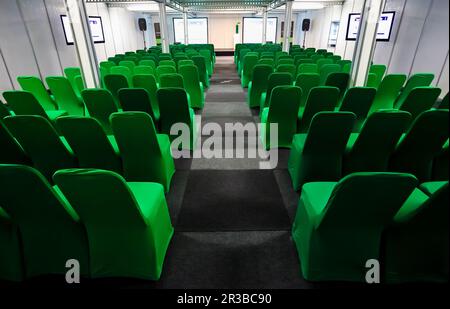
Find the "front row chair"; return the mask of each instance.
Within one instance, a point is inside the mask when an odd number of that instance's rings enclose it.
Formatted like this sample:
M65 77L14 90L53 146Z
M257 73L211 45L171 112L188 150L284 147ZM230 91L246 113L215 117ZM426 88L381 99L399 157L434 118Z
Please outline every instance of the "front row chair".
M80 98L76 94L72 86L69 81L66 77L56 76L50 76L45 79L55 99L58 104L60 110L65 110L69 115L78 116L85 116L85 108L84 104Z
M82 96L85 103L90 116L100 122L107 135L111 135L112 133L109 118L112 113L118 112L118 108L111 93L105 89L86 89L82 91Z
M346 177L337 183L331 182L323 182L307 183L303 187L292 230L292 235L298 251L303 276L306 280L315 281L349 281L366 282L366 264L368 260L374 259L381 260L380 250L382 233L384 229L391 221L417 186L418 182L414 176L409 174L385 173L356 173Z

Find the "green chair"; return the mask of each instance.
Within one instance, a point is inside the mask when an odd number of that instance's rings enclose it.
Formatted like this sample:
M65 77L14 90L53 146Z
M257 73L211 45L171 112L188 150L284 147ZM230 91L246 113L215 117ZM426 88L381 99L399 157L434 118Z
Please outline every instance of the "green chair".
M301 188L304 183L318 181L335 181L339 180L342 174L342 160L345 150L346 145L354 125L355 115L348 112L321 112L314 116L307 134L298 134L294 136L288 163L288 169L292 182L293 188L297 191Z
M128 88L131 86L130 85L127 79L124 75L120 74L109 74L104 77L104 81L106 89L112 94L114 100L117 107L119 108L120 106L118 95L119 90L124 88Z
M54 100L50 95L46 89L43 83L39 78L32 76L19 76L17 79L23 90L33 93L33 94L45 111L50 111L57 110L58 106Z
M6 91L2 94L13 111L15 115L36 115L41 116L52 122L54 122L57 118L68 114L65 111L61 110L45 111L31 92L25 91Z
M386 282L391 283L418 282L437 282L448 283L449 273L449 186L447 181L444 186L429 197L417 188L394 218L393 223L386 230L384 234L385 246L385 274Z
M342 60L342 57L338 55L334 55L330 57L333 61L333 63L338 64L339 61Z
M203 84L205 88L209 88L210 82L209 83L209 78L207 72L206 63L206 59L202 56L193 56L191 59L197 67L199 72L199 76L200 80Z
M84 117L77 117L71 116L69 117L62 117L57 120L57 125L58 129L62 134L70 146L78 160L79 167L84 168L94 168L113 171L122 174L122 167L120 155L114 148L107 136L99 121L94 118Z
M370 82L368 85L369 87L373 87L378 88L381 82L382 81L387 70L387 66L385 65L371 65L369 72L369 78ZM373 74L372 78L370 78L370 76Z
M163 60L159 62L159 66L171 66L175 68L177 67L176 62L172 60Z
M167 74L177 74L176 67L171 66L167 66L161 65L157 67L156 72L156 77L159 84L160 80L160 79L162 75Z
M290 58L282 58L281 60L280 58L277 64L277 66L284 65L294 65L295 67L295 63L294 59Z
M196 135L195 114L193 109L189 107L189 104L187 92L183 89L179 88L162 88L157 91L157 95L160 109L160 123L161 133L169 135L171 141L175 140L178 136L179 131L172 135L171 132L172 126L176 124L185 124L189 129L189 141L183 141L181 148L188 150L193 150L196 143Z
M408 96L406 96L401 105L398 105L398 109L406 111L412 114L413 120L417 117L423 112L432 108L439 96L441 92L441 88L429 87L416 87L409 92Z
M25 152L22 147L14 137L3 122L0 120L0 164L17 164L30 165L32 164L30 159Z
M382 255L380 249L383 230L390 222L417 185L417 180L413 175L388 173L358 173L347 176L338 183L322 182L304 184L292 230L292 234L299 256L303 278L310 281L347 281L366 282L366 262L372 259L381 260Z
M241 84L243 88L247 88L249 84L253 79L253 70L254 68L257 64L259 60L258 55L248 54L244 57L243 64L241 80Z
M391 75L386 75L383 79L380 84L371 109L369 113L372 113L378 110L383 109L394 109L394 103L398 96L406 80L406 75L402 74L389 74Z
M261 64L257 64L253 70L253 80L249 82L248 91L247 102L250 108L259 107L260 105L261 97L264 91L267 89L268 85L269 76L273 73L273 67L270 65Z
M251 49L245 48L244 48L240 50L237 56L237 70L239 75L240 75L242 68L243 60L247 53L251 52Z
M356 133L352 134L348 142L343 164L343 174L347 175L358 172L384 172L388 170L389 160L392 153L393 153L398 142L409 126L412 120L410 114L406 112L393 110L380 110L370 115L364 124L360 133Z
M325 85L331 87L336 87L339 89L340 93L340 98L342 98L346 92L347 89L349 85L350 79L350 74L339 72L334 72L336 73L331 73L329 74L327 79Z
M60 110L64 110L70 115L85 115L85 108L84 104L80 98L76 94L69 81L66 77L60 77L56 76L54 77L47 77L46 81L58 105Z
M178 61L177 66L178 64L178 71L180 71L180 67L183 66L193 66L195 65L193 61L189 59L189 61L187 58L186 60L182 60Z
M134 74L134 69L136 65L135 61L134 60L130 61L132 60L124 60L119 62L119 66L127 67L130 71L131 74ZM112 72L111 72L111 73L115 74Z
M69 269L65 267L68 260L75 259L79 262L81 276L90 277L88 241L84 227L80 222L78 215L57 188L53 188L44 177L33 168L19 165L0 165L0 184L2 191L0 198L0 203L13 222L19 229L25 268L25 277L29 278L44 275L64 275Z
M378 89L378 88L381 83L382 79L380 79L380 76L374 73L369 73L367 79L366 83L366 87L369 87Z
M309 93L308 98L304 107L300 107L298 113L298 119L299 123L298 128L298 133L306 133L314 116L319 112L334 111L338 103L339 99L339 89L335 87L319 86L321 87L312 88Z
M362 126L365 120L372 105L374 98L376 94L376 89L367 87L355 87L347 90L339 108L339 111L344 111L353 112L356 116L356 122L354 127L353 132L360 132Z
M272 91L275 87L280 86L288 86L292 85L292 75L289 73L283 72L285 73L276 72L269 75L269 78L266 91L261 94L260 109L260 118L261 116L264 108L269 106L269 104L271 97Z
M203 84L200 82L198 70L196 66L192 64L193 65L181 65L179 68L179 73L183 77L184 83L184 87L188 94L189 95L190 105L193 108L202 109L204 106L205 98ZM190 59L185 61L191 61Z
M139 66L135 66L134 71L134 75L144 75L142 74L149 75L153 75L155 74L155 70L150 66L138 65Z
M433 164L433 173L432 177L433 181L444 181L449 179L449 170L450 172L449 164L450 160L449 151L449 142L448 139L444 146L439 153L434 159Z
M123 58L121 62L124 61L128 61L134 63L136 66L139 63L140 59L139 57L131 56L127 56ZM120 61L119 64L120 66Z
M89 242L91 276L95 278L110 277L131 277L143 279L158 280L161 274L166 251L173 234L173 230L162 185L154 183L126 183L122 177L115 173L109 171L95 170L75 170L59 171L54 177L57 184L79 215L86 229Z
M325 58L323 55L319 55L315 54L316 55L313 55L310 57L314 63L318 63L318 61Z
M273 70L274 64L274 60L272 59L262 58L258 61L257 65L268 65L272 67L272 72Z
M341 66L342 72L344 72L344 67L347 66L348 66L349 69L347 73L351 72L350 71L351 66L352 62L351 60L339 60L335 63L338 64Z
M157 82L155 76L151 75L135 75L133 79L134 87L138 88L142 88L146 90L147 90L150 100L151 105L155 119L159 119L160 117L159 104L158 105L157 93L158 87Z
M302 94L301 88L293 86L278 86L273 89L269 105L269 107L264 108L262 112L261 123L261 138L263 145L267 150L273 148L291 148L292 139L296 132L297 128L297 116ZM277 142L271 140L271 124L277 124Z
M344 73L351 74L352 68L352 62L346 62L348 63L344 63L342 66L342 73Z
M78 67L69 67L64 69L64 75L66 76L75 92L78 97L81 98L81 92L85 87L83 82L81 69Z
M129 86L132 87L133 85L133 71L131 71L129 67L123 66L115 66L117 67L112 67L110 71L111 73L111 75L121 75L125 77Z
M438 108L441 109L449 109L449 93L447 93L444 98L440 101L439 106Z
M8 106L2 102L0 100L0 120L8 116L10 116L12 115L10 110Z
M103 61L99 63L99 67L102 68L104 68L106 70L106 74L109 74L110 73L110 69L115 66L116 66L115 62L111 61Z
M296 65L290 64L281 64L276 68L276 72L281 73L287 73L291 74L292 78L292 80L294 80L296 76L296 72L297 70L295 66Z
M330 74L337 73L341 72L340 71L340 66L336 64L325 64L320 67L319 65L320 84L321 85L323 86L327 84L326 83ZM332 60L330 59L323 59L326 60Z
M298 65L296 66L299 66L303 64L316 64L312 59L308 58L304 59L299 59L296 64Z
M326 65L333 65L334 63L332 59L326 58L324 59L319 59L317 62L317 64L319 72L321 71L322 67L324 67ZM340 70L340 66L339 69L337 72L341 71Z
M123 111L128 112L126 111L133 112L142 112L146 113L152 117L155 123L159 122L160 118L157 118L157 113L153 109L149 93L143 88L129 88L127 89L123 89L119 90L119 98Z
M210 50L203 49L199 51L199 54L204 57L205 57L206 63L207 72L209 76L212 76L214 69L214 67L211 52Z
M301 108L305 106L310 92L312 88L319 87L320 85L320 75L316 73L300 73L297 77L295 84L295 86L300 87L302 90L302 95L300 103L300 108Z
M449 111L445 110L431 110L423 113L416 118L411 127L406 134L400 141L391 157L389 169L396 172L405 172L413 174L422 182L431 181L433 160L441 151L443 146L449 137Z
M11 220L10 216L0 207L0 252L3 252L0 256L0 280L5 280L15 282L19 282L23 280L25 272L23 262L23 257L21 248L20 235L18 228Z
M53 175L56 171L61 169L77 167L77 161L71 150L64 143L60 138L55 130L48 120L39 116L12 116L4 119L5 124L11 133L17 140L31 160L33 165L50 181Z
M112 135L112 130L110 125L109 118L112 113L118 112L118 109L113 97L109 91L104 89L87 89L82 91L82 96L87 108L89 112L90 117L94 118L100 123L102 127L105 131L107 135Z
M420 87L429 87L433 81L435 76L434 74L430 73L419 73L411 76L403 89L397 99L394 106L397 108L402 105L408 96L411 91L415 88Z
M150 59L144 59L139 62L140 67L141 66L149 66L153 68L153 70L156 70L156 62L154 60Z
M306 64L301 64L298 66L297 73L300 74L306 74L308 73L317 74L319 73L317 64L309 63L304 63Z
M128 112L124 113L116 113L111 116L111 122L123 162L124 174L125 179L130 182L153 182L160 183L164 188L165 192L169 192L172 177L175 172L175 167L171 152L171 145L168 135L162 134L157 134L153 121L148 114L140 112Z
M160 75L160 88L183 88L184 90L184 80L182 74L172 73L170 74L164 74Z

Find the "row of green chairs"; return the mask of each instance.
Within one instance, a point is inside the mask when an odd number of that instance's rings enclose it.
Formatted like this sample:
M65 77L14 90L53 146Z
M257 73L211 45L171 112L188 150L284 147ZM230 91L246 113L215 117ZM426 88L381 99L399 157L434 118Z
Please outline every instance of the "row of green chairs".
M126 182L120 175L109 171L90 169L72 169L60 170L53 175L54 187L35 169L21 165L0 165L0 183L3 191L0 197L0 242L2 250L0 257L0 279L15 281L46 275L65 275L73 260L77 262L82 276L87 278L128 277L150 280L158 280L161 274L166 253L173 234L173 229L162 185L150 182Z

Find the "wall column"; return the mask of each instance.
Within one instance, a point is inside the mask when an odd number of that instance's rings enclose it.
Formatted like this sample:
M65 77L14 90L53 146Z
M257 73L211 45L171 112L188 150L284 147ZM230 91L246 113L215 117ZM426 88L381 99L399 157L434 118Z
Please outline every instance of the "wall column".
M289 0L286 2L285 15L284 29L283 44L283 51L288 52L289 52L290 48L289 38L291 32L292 14L293 0Z
M267 28L268 12L266 8L265 8L263 12L262 31L262 44L266 44L267 40Z
M189 44L189 40L188 25L188 13L186 12L183 13L184 29L184 44L187 45Z
M159 4L160 18L161 33L162 47L162 52L164 53L168 53L170 52L169 43L168 33L167 20L165 1L161 1Z

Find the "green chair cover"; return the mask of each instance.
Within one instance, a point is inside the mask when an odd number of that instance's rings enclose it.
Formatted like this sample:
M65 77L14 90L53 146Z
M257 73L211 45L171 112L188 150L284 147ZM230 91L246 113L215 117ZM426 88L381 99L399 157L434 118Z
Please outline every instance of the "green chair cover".
M423 112L432 108L439 96L441 92L441 88L427 87L416 87L409 92L408 96L406 96L401 105L398 105L398 109L406 111L412 114L413 120L417 117Z
M31 92L35 97L43 108L47 111L57 110L58 106L55 101L50 95L46 89L43 83L39 78L32 76L19 76L17 79L23 90Z
M377 110L384 109L390 109L394 108L394 103L398 96L406 80L406 75L402 74L391 74L385 76L379 85L378 90L373 103L370 113L376 112Z
M443 148L440 152L435 158L433 164L433 178L432 176L433 181L441 181L448 180L449 178L449 170L450 172L449 164L450 160L449 151L449 142L447 139L447 141Z
M257 65L269 65L272 69L273 72L274 63L274 60L273 59L263 58L258 61Z
M27 278L43 275L60 274L67 274L66 262L71 259L76 259L80 264L80 273L84 276L90 276L88 242L84 227L80 222L78 216L66 199L59 193L57 189L53 189L46 179L33 168L19 165L0 165L0 184L2 191L0 198L0 204L10 217L12 222L19 227L26 275Z
M94 168L113 171L120 174L122 173L122 166L120 156L114 149L99 121L94 118L84 117L77 117L71 116L69 117L62 117L57 120L57 126L70 146L78 160L79 167L84 168Z
M191 107L201 109L204 107L205 97L203 85L200 81L197 67L193 64L189 65L180 65L179 69L179 73L182 77L184 81L184 87L187 92L189 96L190 104ZM191 61L190 59L185 61Z
M382 79L380 79L380 76L374 73L369 73L368 76L366 84L366 87L370 87L373 88L378 89L378 88L381 83Z
M335 181L339 180L342 174L342 160L345 150L346 145L354 125L355 115L349 112L320 112L313 118L307 134L298 134L294 136L288 163L288 170L292 181L293 187L296 191L300 189L304 183L315 181Z
M31 161L29 157L25 153L22 147L14 137L3 122L4 121L0 121L0 164L16 164L31 165Z
M247 54L244 58L243 62L243 66L241 80L241 84L243 88L247 88L249 84L253 79L253 70L260 58L256 55L251 54Z
M8 116L10 116L12 115L10 111L10 110L7 105L0 101L0 120Z
M197 67L198 68L200 81L202 82L205 88L209 88L210 83L209 80L208 74L207 72L206 61L205 57L201 56L193 56L191 59Z
M56 76L54 77L47 77L46 81L58 105L60 110L64 110L70 115L85 115L85 108L84 104L80 98L76 94L69 81L66 77L60 77Z
M248 91L247 102L250 108L258 107L260 106L261 96L263 92L267 89L269 77L273 71L273 67L269 65L261 64L257 64L253 70L253 80L249 82Z
M106 74L109 74L110 73L110 69L115 66L116 66L115 62L111 61L103 61L99 63L100 68L104 68L106 70Z
M80 68L78 67L68 67L64 69L64 74L69 81L76 94L80 99L81 97L81 92L84 88L84 83L82 79L82 73Z
M292 80L295 80L296 76L296 69L295 65L291 64L281 64L276 68L276 72L281 73L287 73L291 74L292 78Z
M176 67L171 66L167 66L161 65L157 67L156 72L156 77L158 82L160 82L160 79L162 75L167 74L177 74Z
M444 98L443 98L439 104L439 109L449 109L449 93L447 93Z
M335 72L330 74L329 74L326 82L325 85L331 87L337 87L340 91L340 98L342 98L346 91L349 85L350 79L350 74L346 73L339 72Z
M306 104L310 91L314 88L320 86L320 75L316 73L300 73L297 77L295 84L296 86L301 88L302 90L302 95L300 103L300 107L304 108Z
M11 220L10 216L0 207L0 252L3 254L0 254L0 280L5 280L18 282L23 280L25 272L21 247L20 236L18 228Z
M127 112L125 113L116 113L111 116L112 127L120 150L124 168L124 176L127 181L142 182L157 182L164 186L165 192L169 192L172 177L175 172L175 167L171 152L171 145L168 135L164 134L157 134L154 124L151 118L148 114L140 112Z
M137 111L144 112L150 115L153 119L155 123L159 122L160 118L157 118L157 113L153 109L149 93L143 88L129 88L127 89L123 89L119 90L119 98L123 111Z
M326 58L324 59L319 59L317 62L317 64L319 72L321 71L322 67L324 67L326 65L333 65L334 63L332 59ZM337 71L340 72L340 70Z
M316 64L312 59L308 58L304 59L299 59L296 64L299 66L299 65L306 64Z
M112 113L118 112L118 109L113 97L109 91L104 89L86 89L82 91L82 96L88 110L90 117L95 118L101 125L105 131L107 135L112 135L112 130L110 125L109 118Z
M356 116L356 122L354 127L353 132L360 132L362 126L365 120L372 105L375 96L377 92L375 88L363 87L355 87L347 90L345 95L339 108L339 111L346 111L353 112Z
M319 66L320 81L320 85L325 85L327 81L329 76L333 73L337 73L341 71L340 66L336 64L325 64L321 66ZM330 60L331 62L331 59L322 59L325 60Z
M154 60L150 59L144 59L139 62L140 67L141 66L148 66L152 67L155 72L156 69L156 64Z
M134 87L138 88L142 88L146 90L147 90L148 93L150 98L150 101L155 119L159 119L160 117L159 105L156 92L157 94L158 87L156 79L154 75L135 75L133 79Z
M376 78L376 82L372 85L373 87L378 88L379 84L382 80L387 70L387 66L385 65L371 65L369 72L369 74L375 74Z
M382 232L412 192L417 184L417 180L413 175L385 173L358 173L347 176L338 183L322 182L304 184L292 230L292 236L298 251L303 276L306 280L315 281L349 281L366 282L367 260L374 259L380 260L381 256L380 249Z
M300 74L304 74L309 73L318 74L319 72L317 64L309 63L305 63L303 64L299 64L298 67L297 73Z
M124 60L119 62L119 66L127 67L130 71L132 75L134 73L134 69L136 65L136 59L134 58L132 59L128 58L126 58L131 60Z
M155 74L155 70L150 66L139 65L134 68L134 75L140 75L144 74L149 75L153 75Z
M178 70L180 74L180 67L183 66L192 66L190 65L194 66L195 65L193 61L189 59L185 59L187 60L182 60L178 61Z
M212 58L211 51L209 50L203 49L199 51L199 54L204 57L205 57L206 63L207 72L209 76L212 76L214 69L214 64Z
M160 75L160 88L183 88L184 90L184 80L182 75L177 73L172 73L170 74L164 74Z
M429 87L433 81L435 76L434 74L430 73L419 73L411 76L407 82L405 86L398 97L395 103L395 107L398 108L398 107L403 105L404 102L409 95L412 90L417 87Z
M112 94L114 101L117 107L120 107L120 103L119 101L118 94L119 90L125 88L129 88L130 86L127 79L124 75L120 74L109 74L104 77L104 81L106 89Z
M260 117L262 114L262 112L264 108L269 106L269 104L271 97L272 91L275 87L280 86L288 86L292 85L292 76L290 73L282 72L276 72L269 75L269 78L266 91L265 91L261 94L260 107Z
M173 234L173 228L171 223L162 185L154 183L126 183L122 177L110 171L92 170L73 170L59 171L54 178L59 187L78 213L86 228L89 241L90 263L91 274L93 278L109 277L131 277L154 280L158 280L161 274L166 251Z
M125 77L129 86L131 87L133 86L132 81L133 83L133 72L129 67L125 66L115 66L117 67L112 67L110 71L111 73L111 75L121 75Z
M295 63L294 59L290 58L282 58L284 59L279 59L277 64L278 66L283 65L294 65L295 67Z

